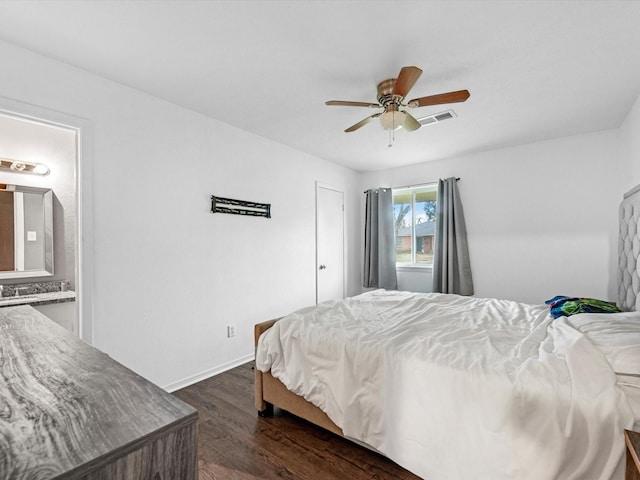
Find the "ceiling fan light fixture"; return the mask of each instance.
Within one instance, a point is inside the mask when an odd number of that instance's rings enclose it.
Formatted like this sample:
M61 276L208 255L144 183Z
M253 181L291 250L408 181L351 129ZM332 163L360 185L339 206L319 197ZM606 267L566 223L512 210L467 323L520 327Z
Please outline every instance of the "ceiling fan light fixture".
M380 115L380 122L384 130L396 130L402 127L405 120L405 116L404 112L396 110L389 110Z
M408 132L417 130L426 123L419 122L408 110L400 110L401 107L407 109L444 104L463 102L470 98L469 90L461 90L420 97L407 101L405 98L423 72L420 68L413 66L406 66L401 69L397 78L391 78L384 80L377 85L377 97L378 103L355 101L332 100L325 102L325 105L380 108L384 110L374 114L345 129L347 133L355 131L379 117L382 128L388 132L392 132L401 128ZM437 116L427 123L433 123L442 119Z

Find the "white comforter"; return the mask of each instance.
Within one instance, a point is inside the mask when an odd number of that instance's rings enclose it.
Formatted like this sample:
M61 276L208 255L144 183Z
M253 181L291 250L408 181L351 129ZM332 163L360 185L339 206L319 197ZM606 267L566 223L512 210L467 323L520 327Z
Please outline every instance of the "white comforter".
M270 371L290 389L321 408L349 436L372 446L412 472L429 480L459 480L468 478L492 480L598 479L623 478L623 429L632 427L635 418L626 395L616 382L616 375L605 354L566 318L552 319L545 305L531 305L501 300L377 290L338 302L328 302L298 311L280 320L260 338L255 361L259 370ZM590 315L596 320L583 322L582 328L600 320L604 315ZM640 317L635 317L640 333Z

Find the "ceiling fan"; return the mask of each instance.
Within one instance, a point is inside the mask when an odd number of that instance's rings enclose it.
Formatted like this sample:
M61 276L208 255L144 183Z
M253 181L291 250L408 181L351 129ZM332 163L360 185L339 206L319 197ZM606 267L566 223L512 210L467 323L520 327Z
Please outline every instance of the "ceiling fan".
M378 103L330 100L325 105L336 106L352 106L374 108L380 108L384 110L374 114L347 128L344 132L354 132L374 119L380 117L382 127L386 130L394 130L402 128L408 131L414 131L421 127L421 123L404 109L450 103L464 102L469 98L470 94L468 90L460 90L412 99L403 104L405 97L422 74L422 70L414 66L407 66L402 68L397 78L390 78L379 83L377 87L378 97Z

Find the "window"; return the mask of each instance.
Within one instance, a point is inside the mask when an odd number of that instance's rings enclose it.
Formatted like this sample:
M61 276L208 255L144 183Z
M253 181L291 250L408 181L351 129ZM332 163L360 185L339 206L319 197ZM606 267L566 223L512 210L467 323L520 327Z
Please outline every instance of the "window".
M395 233L396 257L396 265L432 266L433 262L433 251L435 235L435 222L436 206L437 184L431 184L414 187L398 189L393 189L393 198Z

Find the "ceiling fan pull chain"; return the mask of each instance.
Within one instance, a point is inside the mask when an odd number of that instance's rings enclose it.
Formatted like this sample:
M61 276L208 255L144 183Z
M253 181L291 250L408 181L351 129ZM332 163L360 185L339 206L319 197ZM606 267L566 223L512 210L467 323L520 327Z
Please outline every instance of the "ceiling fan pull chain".
M388 148L391 148L394 140L395 135L394 130L393 128L392 128L388 130L389 134L389 139ZM393 111L392 114L392 123L391 127L393 127L395 122L394 115Z

